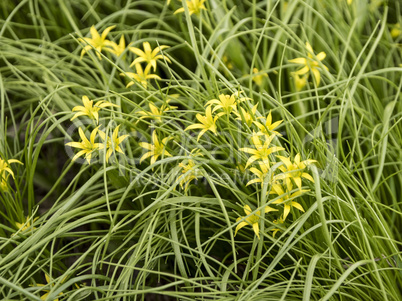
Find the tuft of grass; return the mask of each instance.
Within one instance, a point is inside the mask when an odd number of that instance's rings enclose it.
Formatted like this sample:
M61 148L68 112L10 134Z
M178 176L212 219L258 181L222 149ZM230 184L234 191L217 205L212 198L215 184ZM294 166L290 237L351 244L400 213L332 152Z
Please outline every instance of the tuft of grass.
M401 22L401 4L397 1L349 1L338 0L262 1L206 0L199 14L190 15L191 1L140 0L66 1L0 1L0 160L16 159L24 164L9 164L14 176L0 166L0 179L7 186L0 186L0 297L6 300L221 300L400 300L402 296L401 215L402 145L402 33L396 34ZM251 137L259 130L254 122L266 122L268 114L272 114L272 122L284 120L275 130L279 132L270 145L284 148L269 156L271 164L261 183L246 185L257 176L246 166L251 154L240 149L254 148ZM289 195L276 193L271 176L293 177L276 155L293 158L317 160L305 170L315 181L303 180L304 195L295 198L304 211L293 206L283 224L284 203L277 203ZM97 136L98 148L89 164L82 158L71 160L77 151L65 144L80 141L78 127L88 136L97 125L109 137L119 124L119 135L129 135L107 161L107 141ZM162 80L148 79L146 87L132 77L130 64L137 56L129 47L143 48L143 42L150 42L152 49L165 45L154 72ZM207 101L236 93L246 99L234 105L238 115L217 109L216 134L209 129L198 139L200 129L185 130L205 116ZM112 25L116 26L106 37L116 44L123 35L127 46L121 56L93 47L80 59L82 48L88 45L81 39L91 37L91 25L99 32ZM84 95L95 102L102 100L118 105L99 110L99 124L87 116L71 120ZM142 145L153 142L154 131L164 144L154 165L142 158L148 151ZM298 89L295 72L304 67L290 60L311 57L308 75L304 88ZM322 74L319 86L311 71L314 67ZM325 60L316 60L319 52L326 52ZM306 42L311 44L315 54L308 52ZM250 167L260 170L257 159ZM156 114L151 112L151 105L161 110ZM299 191L294 181L290 193ZM246 114L250 114L253 122L246 123ZM279 210L265 213L267 206ZM173 14L183 6L184 13Z

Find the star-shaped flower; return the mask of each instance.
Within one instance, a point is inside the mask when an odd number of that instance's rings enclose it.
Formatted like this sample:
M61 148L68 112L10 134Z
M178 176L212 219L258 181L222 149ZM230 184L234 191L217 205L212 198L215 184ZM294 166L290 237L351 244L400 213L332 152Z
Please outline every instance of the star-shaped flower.
M205 116L200 115L202 114L197 114L196 117L200 123L194 124L189 126L184 130L186 131L192 129L202 129L197 138L197 142L203 134L208 130L212 132L216 135L217 135L217 131L216 122L221 115L222 117L223 112L218 114L217 115L213 117L212 115L212 111L211 106L207 106L205 113Z
M245 185L247 186L256 183L261 183L261 186L263 186L265 178L266 178L268 174L269 176L270 168L266 167L268 166L262 162L261 161L259 165L258 163L260 169L254 168L256 167L251 167L250 170L257 178L251 180ZM273 179L274 181L274 176L272 172L270 181L271 183Z
M152 67L151 65L147 65L144 71L141 65L142 64L136 64L135 67L137 72L136 73L130 72L126 72L126 74L130 77L136 81L131 81L126 85L126 89L137 82L139 82L146 90L148 83L147 79L154 79L161 80L161 79L158 75L154 74L150 74L150 68ZM121 73L122 76L126 75L123 73Z
M298 75L303 75L309 72L310 71L312 72L316 82L317 86L319 86L321 77L320 72L318 68L320 68L320 64L319 62L326 58L326 52L321 52L317 54L317 56L314 55L314 52L311 45L307 42L306 41L306 46L308 53L308 58L302 58L302 57L289 60L289 62L297 64L304 65L305 66L301 69L295 72L294 73ZM328 70L327 66L322 66L327 70Z
M26 218L25 224L23 221L23 223L15 222L16 227L20 230L19 231L23 232L27 230L32 231L36 229L37 228L33 227L33 223L38 219L38 217L34 218L31 225L31 219L28 215Z
M284 204L283 221L286 220L287 217L290 211L291 207L294 207L299 210L303 212L305 212L303 208L298 202L294 201L294 199L309 191L310 190L302 190L300 189L293 193L291 193L292 189L292 185L288 182L285 189L282 188L284 187L280 184L276 184L272 185L271 191L270 194L276 194L281 197L272 203L275 204Z
M270 111L266 119L266 120L265 124L263 124L258 121L254 121L254 124L258 127L259 131L257 134L261 134L269 136L269 135L274 134L278 136L281 136L281 134L274 130L284 121L282 120L277 121L273 123L272 122L272 116L271 111ZM261 117L257 119L261 119L264 117Z
M85 154L85 158L89 164L92 157L93 152L94 152L103 148L103 144L101 143L95 143L96 136L98 131L98 127L97 127L91 132L90 136L90 140L89 141L85 135L85 134L81 128L78 129L79 133L79 135L82 140L81 142L70 142L65 145L81 149L72 159L72 161L74 161L79 157Z
M78 40L82 42L86 45L81 52L81 59L85 53L90 50L94 48L97 50L96 54L101 61L102 58L100 52L104 49L108 51L112 50L113 46L113 42L110 41L106 39L107 35L115 26L110 26L105 29L100 36L98 32L95 28L95 26L90 27L91 38L85 37L86 38L81 38Z
M231 95L227 95L221 94L219 95L218 99L213 99L208 101L205 105L206 106L215 105L213 110L212 111L213 114L216 110L221 109L223 110L225 114L229 114L233 111L237 112L237 104L249 98L240 97L242 98L239 97L239 93L236 92Z
M72 112L77 112L71 119L71 121L80 116L88 116L90 119L95 120L98 125L99 121L99 110L106 107L118 107L117 105L101 100L97 102L93 106L93 100L89 100L89 99L86 95L82 96L82 101L84 106L77 106L72 109Z
M123 150L121 149L120 144L130 135L123 135L119 137L118 134L119 129L120 125L118 125L114 130L112 136L112 138L106 136L105 132L99 130L99 135L104 142L106 139L106 150L107 148L106 155L106 162L108 162L108 160L113 153L114 152L118 152L124 154Z
M134 47L130 47L129 50L136 54L138 57L131 63L130 67L140 63L145 62L153 67L155 73L157 65L157 61L158 59L162 59L163 60L165 58L167 62L171 63L170 59L166 56L159 54L158 54L161 50L171 47L166 45L162 45L158 46L153 50L152 49L149 42L143 42L143 45L144 51L138 48Z
M264 77L268 77L269 76L265 73L261 73L257 68L253 68L253 73L255 74L252 78L253 81L259 86L263 85Z
M23 165L23 163L18 160L14 159L4 160L0 158L0 177L1 179L5 179L10 175L13 177L11 178L15 178L14 175L13 171L10 169L10 165L9 164L13 163L17 163Z
M199 15L202 9L206 10L204 3L207 0L188 0L186 1L190 16L193 14ZM173 13L176 14L181 13L185 12L185 11L184 7L178 9Z
M154 119L160 122L162 122L162 118L165 112L166 112L172 109L176 109L178 107L174 106L169 106L168 104L170 100L167 100L165 104L164 104L159 108L154 104L150 102L148 105L150 110L151 111L139 111L138 114L143 115L138 119L142 119L149 118Z
M198 166L195 161L196 160L191 159L187 159L180 163L179 162L179 167L183 168L182 169L182 174L177 180L179 183L182 190L184 185L185 192L187 190L189 185L192 180L195 180L202 176L202 171L196 167ZM192 153L190 154L194 157L198 156L202 156L199 149L193 149Z
M166 150L166 145L168 141L170 138L168 137L164 138L160 143L159 141L156 132L157 131L153 131L152 136L152 144L144 142L140 142L139 145L144 148L150 151L146 153L141 157L140 162L141 162L146 159L146 158L151 157L150 165L151 164L152 165L155 163L159 156L169 157L173 156Z
M243 121L245 123L250 127L255 119L255 114L257 110L258 104L252 107L251 112L251 113L248 112L241 107L240 108L241 113L236 111L234 112L238 117L235 119Z
M254 133L254 134L251 139L252 139L252 144L254 145L254 149L252 148L243 148L239 149L240 151L248 153L253 155L248 159L248 160L246 164L246 168L254 162L254 161L259 160L268 167L270 166L270 162L269 157L271 154L285 149L282 147L274 146L270 147L270 145L272 141L275 137L275 135L265 136L266 138L264 143L262 143L257 134Z
M36 284L36 285L41 287L51 285L49 286L53 287L54 285L54 281L50 278L48 274L45 273L45 276L47 283L46 285L44 284ZM48 296L50 292L50 290L42 290L46 292L47 293L41 296L41 300L47 300ZM51 299L54 301L58 301L59 299L57 298L55 299ZM59 296L63 295L63 292L62 292L57 295ZM62 283L66 280L64 279L60 282Z
M259 227L260 211L258 211L254 214L251 214L251 208L247 205L244 206L244 211L246 215L247 216L238 217L236 221L236 222L240 222L237 226L235 230L235 236L239 230L244 227L250 225L252 226L255 234L257 235L258 239L260 238L259 233ZM272 208L268 206L266 206L264 211L267 213L274 211L279 211L276 209Z
M283 172L282 177L288 180L293 180L297 187L301 190L302 182L302 177L314 183L313 177L304 171L308 165L318 161L309 159L311 160L300 161L300 154L297 154L294 159L294 163L292 163L290 159L286 157L282 156L275 156L282 161L284 165L278 167Z

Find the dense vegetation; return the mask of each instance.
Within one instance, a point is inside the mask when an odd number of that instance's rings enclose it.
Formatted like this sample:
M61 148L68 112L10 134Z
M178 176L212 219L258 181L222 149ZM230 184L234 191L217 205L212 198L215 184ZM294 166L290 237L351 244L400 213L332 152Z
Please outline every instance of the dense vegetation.
M352 0L237 1L233 0L2 0L0 6L0 300L402 300L402 172L402 62L401 5L400 1Z

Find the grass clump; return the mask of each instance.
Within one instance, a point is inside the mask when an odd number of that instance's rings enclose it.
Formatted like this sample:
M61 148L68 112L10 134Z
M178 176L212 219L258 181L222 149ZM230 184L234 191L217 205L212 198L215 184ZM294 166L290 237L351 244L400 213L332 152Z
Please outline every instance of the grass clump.
M0 2L0 297L6 300L371 300L400 300L402 287L401 221L402 65L401 5L396 1L215 1L159 1L5 1Z

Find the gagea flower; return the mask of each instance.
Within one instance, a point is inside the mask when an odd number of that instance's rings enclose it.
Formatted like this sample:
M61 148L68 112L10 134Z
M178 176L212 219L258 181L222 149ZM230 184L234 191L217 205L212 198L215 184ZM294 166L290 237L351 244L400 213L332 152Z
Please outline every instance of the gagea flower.
M297 71L293 73L299 75L304 75L310 71L312 72L316 82L317 86L319 86L321 77L320 72L318 68L320 68L320 64L319 61L321 61L326 58L326 54L325 52L321 52L315 56L311 45L307 42L306 41L306 46L308 53L308 58L302 58L302 57L289 60L289 62L297 64L304 65L304 67ZM328 70L327 66L322 66L327 70Z
M176 109L178 107L174 106L169 106L168 104L170 100L167 100L165 104L164 104L159 108L154 104L150 102L148 105L149 105L149 107L150 111L139 111L138 114L143 115L138 119L143 119L147 118L154 119L160 122L162 122L162 118L165 112L166 112L172 109Z
M193 14L199 15L202 9L206 10L204 3L207 0L188 0L186 1L190 16ZM185 11L184 7L178 9L173 13L176 14L181 13L185 12Z
M312 176L304 172L307 166L318 161L314 160L310 160L300 161L300 154L297 154L294 159L294 163L292 163L290 159L286 157L282 156L275 156L282 161L284 165L278 167L283 172L282 176L288 180L293 180L297 187L301 190L302 182L302 177L314 183Z
M212 111L213 114L216 110L221 109L225 112L223 113L229 114L233 111L237 111L237 104L242 101L244 101L248 98L239 98L239 93L236 92L231 95L227 95L221 94L218 96L219 100L217 99L213 99L208 101L205 105L206 106L215 105L213 110Z
M138 48L134 47L130 47L129 50L136 54L138 57L131 63L130 67L140 63L145 62L153 67L155 73L157 65L157 60L165 58L167 62L171 63L170 59L166 56L159 54L158 54L161 50L171 47L169 46L163 45L157 46L153 51L152 49L149 42L143 42L143 45L144 51Z
M251 113L248 112L241 107L240 108L240 112L234 112L238 117L235 119L243 121L245 123L250 127L255 119L255 114L257 110L258 104L257 104L251 109Z
M184 190L187 190L189 185L191 181L196 179L202 176L202 172L197 168L196 162L192 159L187 159L189 160L184 160L183 162L179 163L179 167L183 168L182 169L182 175L178 179L181 188L182 190L184 185ZM203 156L200 152L200 150L198 149L194 149L190 152L192 157Z
M253 155L248 159L248 160L246 164L246 168L254 162L254 161L259 160L268 167L270 166L270 164L269 155L276 152L280 151L285 149L282 147L274 146L270 147L270 145L272 141L275 137L275 135L265 136L266 138L264 143L262 143L257 134L254 133L254 134L251 139L252 139L252 144L254 145L255 149L251 148L243 148L239 149L240 151L248 153Z
M305 212L303 208L298 202L294 201L294 199L309 191L310 190L302 190L300 189L293 193L291 193L292 189L292 186L289 181L288 184L284 190L283 186L280 184L276 184L272 185L272 186L270 194L276 194L282 197L273 202L273 204L284 204L283 221L285 221L290 211L291 207L294 207L299 210L303 212Z
M84 42L85 46L81 52L81 59L85 53L90 50L94 48L97 50L96 54L101 61L102 58L100 52L104 49L108 51L110 51L113 47L113 42L106 40L106 38L107 34L116 26L110 26L105 29L100 36L97 30L96 30L94 26L92 26L90 30L91 36L91 38L86 37L81 39L80 37L79 41Z
M251 167L250 170L257 178L251 180L245 185L247 186L256 183L261 183L261 186L263 186L265 178L267 177L270 171L270 170L265 164L261 162L259 165L260 170L254 167ZM271 176L270 183L273 179L273 173Z
M50 279L49 275L45 273L45 276L47 283L46 285L44 284L36 284L36 285L41 287L45 286L50 285L52 288L54 285L52 279ZM47 299L50 292L50 290L42 290L47 293L41 296L41 300L49 300ZM54 301L58 301L59 299L57 298L55 299L51 299ZM57 295L59 296L63 295L63 292L62 292ZM60 282L62 283L66 280L64 279Z
M98 131L98 127L97 127L91 132L89 141L86 137L85 134L81 128L79 128L79 132L80 138L83 140L80 142L70 142L65 145L81 149L72 159L72 161L74 161L79 157L85 154L85 158L89 164L92 157L93 152L94 152L103 148L103 144L101 143L95 143L96 136Z
M0 190L5 191L9 190L8 189L8 187L7 182L10 175L11 175L13 179L15 178L14 175L13 171L11 169L9 164L13 163L17 163L23 165L23 163L18 160L14 159L4 160L1 158L0 159Z
M150 165L151 164L152 165L155 163L159 156L169 157L173 156L166 150L166 145L168 141L170 138L168 137L164 138L160 143L155 130L154 132L153 130L152 137L152 144L151 144L144 142L140 142L139 145L144 148L150 151L146 153L141 157L140 162L141 162L146 159L146 158L151 157Z
M254 214L251 214L251 208L247 205L244 206L244 211L246 215L247 216L238 217L236 221L237 222L241 221L237 226L235 230L235 236L239 230L244 227L249 225L253 227L254 233L257 235L258 239L260 238L259 233L259 227L260 211L258 211ZM267 213L273 211L277 211L277 209L272 208L266 205L265 209L265 213Z
M254 121L254 124L258 127L259 131L257 134L261 134L268 135L268 136L274 134L278 136L281 136L281 134L274 130L284 121L282 120L277 121L273 123L272 122L272 116L271 111L270 111L266 119L265 125L257 121ZM261 117L257 119L261 119L263 117Z
M217 135L217 131L216 122L220 116L224 113L220 113L213 117L212 115L212 111L211 106L207 106L205 113L205 116L200 115L202 114L197 114L196 117L200 123L194 124L189 126L184 130L186 131L192 129L202 129L197 138L197 142L203 134L208 130L212 132L216 135Z
M108 137L107 138L104 132L99 130L99 135L104 142L106 139L106 150L107 148L106 155L106 162L108 162L108 160L113 153L114 152L118 152L124 154L123 150L121 149L120 144L130 135L123 135L119 137L118 134L119 129L120 125L114 129L112 136L112 138Z
M126 88L127 88L136 83L135 80L138 82L146 89L148 84L148 79L154 79L161 80L161 79L158 75L154 74L150 74L151 65L147 65L144 71L140 63L135 65L136 71L137 73L130 72L126 72L126 74L130 77L134 79L135 81L130 81L126 86ZM125 74L121 72L121 75L125 76Z
M82 101L84 106L77 106L72 109L72 112L77 112L71 119L71 121L80 116L87 116L91 119L96 120L97 125L99 122L99 110L106 107L118 107L117 105L101 100L97 102L93 106L93 100L88 100L90 99L86 96L82 96Z
M253 73L255 74L252 78L253 81L259 86L261 86L263 83L264 77L268 77L269 76L265 73L260 72L257 68L253 68Z
M22 223L15 222L16 227L18 228L20 232L23 232L27 230L32 231L36 229L36 228L32 226L34 222L38 219L38 217L34 218L31 225L31 219L28 215L26 218L25 224L24 222Z
M7 174L11 175L14 179L14 174L12 170L11 171L10 166L9 164L13 163L17 163L23 165L23 163L18 160L14 159L4 160L0 158L0 177L2 178L6 178Z

